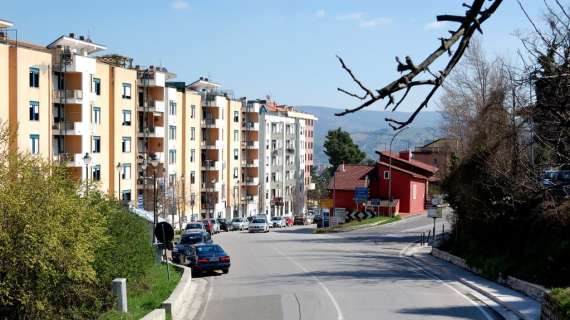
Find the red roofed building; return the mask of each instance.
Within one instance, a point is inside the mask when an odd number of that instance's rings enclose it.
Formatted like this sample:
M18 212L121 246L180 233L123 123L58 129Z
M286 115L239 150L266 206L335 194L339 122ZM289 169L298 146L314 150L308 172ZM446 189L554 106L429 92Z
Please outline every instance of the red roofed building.
M404 215L411 215L425 212L425 204L429 186L429 182L434 176L438 169L435 167L413 159L410 151L404 151L399 153L377 152L380 160L374 165L346 165L338 167L334 177L329 184L329 188L335 199L335 207L348 209L346 211L362 210L363 205L357 206L355 199L355 188L360 187L368 187L368 206L380 203L380 207L368 208L372 211L387 214L388 209L390 171L389 163L392 158L392 184L391 189L392 197L397 203L392 211Z

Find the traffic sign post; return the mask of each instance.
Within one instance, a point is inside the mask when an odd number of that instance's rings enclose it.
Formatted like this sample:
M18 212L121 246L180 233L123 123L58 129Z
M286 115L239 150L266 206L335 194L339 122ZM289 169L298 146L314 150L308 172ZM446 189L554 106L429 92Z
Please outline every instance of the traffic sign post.
M174 229L169 223L165 222L161 222L156 225L154 230L155 236L157 240L163 247L163 253L166 258L167 276L170 281L170 277L169 266L166 251L167 247L171 247L172 242L174 238Z

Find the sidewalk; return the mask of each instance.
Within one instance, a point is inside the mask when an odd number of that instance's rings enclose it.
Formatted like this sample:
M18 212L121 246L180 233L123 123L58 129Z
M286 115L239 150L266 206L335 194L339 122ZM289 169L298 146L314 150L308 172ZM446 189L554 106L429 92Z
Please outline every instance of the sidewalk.
M417 245L405 251L404 255L411 258L411 261L420 262L416 265L427 271L436 277L447 282L451 282L455 286L462 286L466 289L471 290L470 294L477 297L482 302L507 319L539 319L541 304L537 301L527 296L489 280L483 278L455 265L430 255L431 251L431 247Z

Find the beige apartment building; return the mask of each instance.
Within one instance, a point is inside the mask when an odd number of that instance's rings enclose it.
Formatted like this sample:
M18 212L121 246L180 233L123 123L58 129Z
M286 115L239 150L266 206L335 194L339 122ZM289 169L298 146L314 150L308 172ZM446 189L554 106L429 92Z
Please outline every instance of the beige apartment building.
M233 93L204 77L191 83L170 81L176 76L162 67L133 65L133 58L114 54L101 55L107 48L85 37L72 34L60 36L45 47L9 38L15 30L12 23L0 19L0 121L14 133L10 146L13 151L26 152L67 167L72 178L120 199L131 207L156 213L177 225L181 214L182 222L207 218L227 218L277 212L281 214L293 212L291 190L299 183L299 190L306 190L310 184L310 169L312 165L312 133L316 118L287 108L266 110L275 103L261 100L248 101L234 98ZM281 138L266 125L278 120L284 124ZM274 172L286 183L268 182ZM286 197L287 211L277 208ZM267 137L262 143L262 130ZM265 162L270 167L261 169Z

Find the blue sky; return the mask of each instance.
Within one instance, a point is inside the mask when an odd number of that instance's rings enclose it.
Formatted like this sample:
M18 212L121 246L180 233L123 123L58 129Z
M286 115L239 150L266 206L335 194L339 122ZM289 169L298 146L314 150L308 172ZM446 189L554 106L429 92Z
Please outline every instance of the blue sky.
M15 22L20 39L46 45L60 35L70 33L89 34L93 40L108 47L107 53L115 53L132 56L139 65L162 65L177 74L179 80L191 81L205 74L240 96L260 98L268 94L281 103L296 105L317 105L337 107L353 106L355 101L337 92L336 87L354 88L339 66L334 54L340 54L359 76L373 87L381 87L396 77L394 57L409 55L416 61L423 59L438 43L436 39L453 27L434 24L435 16L442 13L463 13L460 0L349 0L310 1L306 0L275 1L267 0L165 0L31 1L4 1L0 18ZM516 29L528 30L529 26L516 2L512 0L505 0L498 12L484 26L483 45L488 52L515 59L520 43L513 34ZM521 0L531 15L539 19L544 10L542 0ZM417 99L415 95L407 104L402 105L402 111L414 109Z

